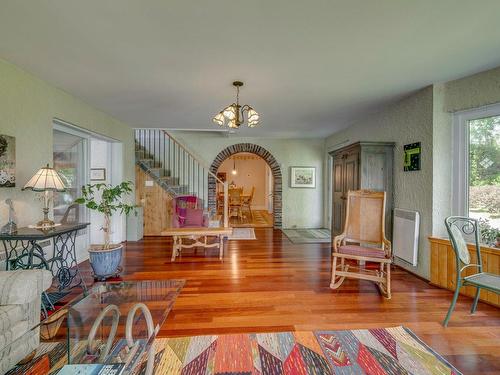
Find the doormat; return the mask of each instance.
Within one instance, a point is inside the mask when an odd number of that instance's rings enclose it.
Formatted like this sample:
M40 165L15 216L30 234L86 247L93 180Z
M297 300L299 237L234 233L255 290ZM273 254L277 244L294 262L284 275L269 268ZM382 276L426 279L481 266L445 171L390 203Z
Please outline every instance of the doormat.
M228 236L228 240L256 240L255 232L253 228L233 228L233 234Z
M322 228L320 229L282 229L283 232L291 242L295 244L312 243L327 243L331 242L331 234L329 229Z

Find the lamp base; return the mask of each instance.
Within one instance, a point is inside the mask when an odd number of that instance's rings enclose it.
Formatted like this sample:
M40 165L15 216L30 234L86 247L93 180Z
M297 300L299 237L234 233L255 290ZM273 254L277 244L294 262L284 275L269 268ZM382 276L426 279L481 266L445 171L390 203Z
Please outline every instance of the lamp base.
M55 222L51 220L47 219L43 219L45 220L40 221L37 223L37 227L44 228L51 228L55 226Z

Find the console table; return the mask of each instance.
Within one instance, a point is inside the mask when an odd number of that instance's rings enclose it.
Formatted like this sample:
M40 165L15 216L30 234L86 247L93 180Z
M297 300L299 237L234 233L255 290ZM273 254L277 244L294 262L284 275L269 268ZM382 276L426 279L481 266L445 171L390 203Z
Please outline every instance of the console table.
M219 259L223 259L224 238L232 234L232 228L217 227L219 228L211 227L202 227L198 228L170 228L161 232L161 235L166 236L172 236L174 244L173 245L171 261L175 261L176 256L179 256L182 248L191 248L200 246L205 248L218 247L219 249ZM208 244L207 238L212 236L217 238L216 242ZM183 242L184 238L192 241L192 243L187 244Z
M78 223L74 224L63 224L47 229L41 229L25 227L18 229L14 234L0 234L0 240L2 241L6 257L6 270L13 269L26 269L41 268L50 270L58 282L58 287L60 291L71 286L74 279L78 277L78 283L72 286L81 286L86 291L87 289L78 268L75 245L77 232L87 227L90 223ZM45 254L39 242L48 239L52 239L52 254Z

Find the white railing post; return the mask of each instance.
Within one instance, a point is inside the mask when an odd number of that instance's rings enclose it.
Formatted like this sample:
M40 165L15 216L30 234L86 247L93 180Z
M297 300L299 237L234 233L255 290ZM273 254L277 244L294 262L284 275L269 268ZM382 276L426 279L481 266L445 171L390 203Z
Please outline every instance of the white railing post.
M226 180L224 183L224 227L227 228L229 227L229 209L228 205L229 201L228 192L229 188L228 187L228 183Z

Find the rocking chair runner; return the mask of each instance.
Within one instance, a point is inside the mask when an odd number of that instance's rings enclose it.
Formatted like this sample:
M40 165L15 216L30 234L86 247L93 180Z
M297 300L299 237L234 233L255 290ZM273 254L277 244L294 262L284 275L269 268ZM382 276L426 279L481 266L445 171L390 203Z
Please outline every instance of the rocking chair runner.
M348 191L345 227L343 233L335 237L333 241L331 289L337 289L342 284L346 277L373 281L377 284L382 294L386 298L391 299L390 268L392 262L391 243L385 236L385 192L380 192L364 190ZM347 264L346 260L362 261L378 263L378 269L373 270L357 267ZM354 272L349 270L354 268Z

